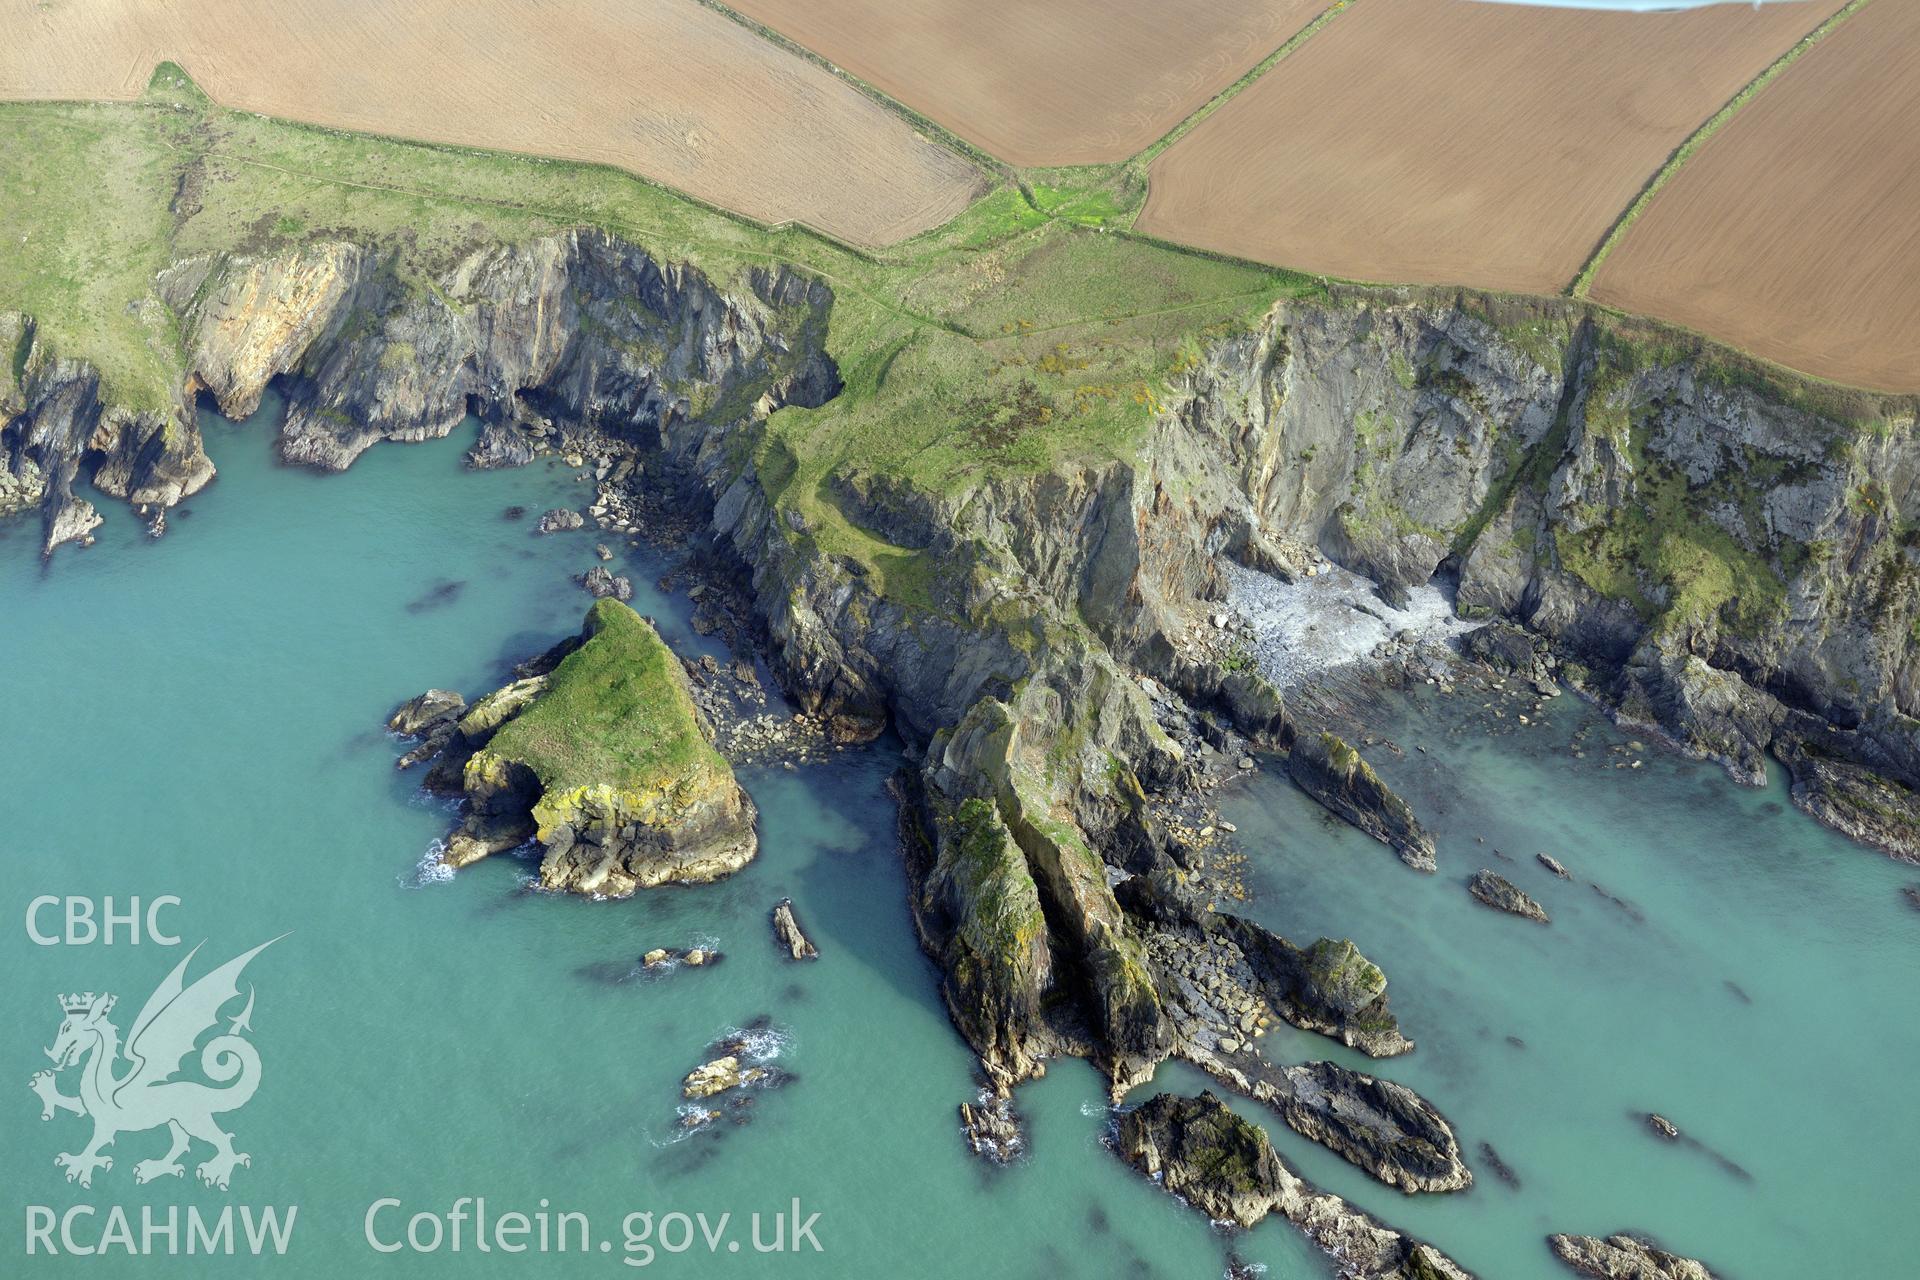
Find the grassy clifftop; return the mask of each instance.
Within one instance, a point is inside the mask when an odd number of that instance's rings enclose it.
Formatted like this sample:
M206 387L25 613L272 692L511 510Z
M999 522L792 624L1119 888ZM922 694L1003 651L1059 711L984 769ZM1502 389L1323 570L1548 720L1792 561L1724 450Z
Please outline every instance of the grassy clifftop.
M835 443L900 459L931 449L925 467L947 474L971 465L1040 464L1051 449L1107 448L1143 420L1184 336L1205 325L1248 318L1281 293L1316 287L1302 277L1175 250L1048 216L1012 187L1001 187L951 224L874 256L797 227L767 227L705 206L612 168L347 134L223 109L209 102L177 67L162 65L142 102L123 104L0 103L0 308L31 314L54 349L94 361L116 401L151 408L178 401L179 343L153 281L168 263L202 253L275 252L325 235L379 244L398 275L429 282L478 244L515 241L583 224L611 229L666 260L688 260L723 282L754 266L787 263L828 281L837 293L832 353L851 374L848 409L883 409L836 420ZM1017 414L1034 402L1052 410L1024 449L948 438L944 425L969 395ZM798 432L802 463L813 462L821 433L815 423Z

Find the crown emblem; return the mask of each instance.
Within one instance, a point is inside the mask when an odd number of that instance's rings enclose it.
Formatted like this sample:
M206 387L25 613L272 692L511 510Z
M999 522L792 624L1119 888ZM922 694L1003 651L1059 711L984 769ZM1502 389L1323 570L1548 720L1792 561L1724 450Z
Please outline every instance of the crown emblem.
M97 993L89 992L63 995L60 1000L63 1011L70 1015L86 1013L93 1009ZM100 1009L101 1014L111 1011L117 997L109 995L99 996L102 1002Z

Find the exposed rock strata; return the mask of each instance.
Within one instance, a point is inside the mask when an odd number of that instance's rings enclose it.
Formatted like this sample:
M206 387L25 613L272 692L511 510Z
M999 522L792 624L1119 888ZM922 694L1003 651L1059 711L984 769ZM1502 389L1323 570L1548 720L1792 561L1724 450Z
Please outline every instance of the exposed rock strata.
M1437 1250L1382 1226L1337 1197L1314 1190L1281 1161L1263 1130L1239 1117L1209 1092L1192 1098L1160 1093L1121 1117L1115 1140L1117 1153L1137 1169L1215 1220L1250 1229L1274 1211L1283 1215L1325 1251L1340 1260L1342 1274L1360 1280L1459 1280L1468 1274Z
M1548 1236L1548 1243L1554 1254L1576 1272L1603 1280L1714 1280L1713 1274L1701 1262L1665 1252L1649 1242L1621 1233L1603 1240L1592 1237L1561 1235Z
M1128 456L1063 463L1039 475L993 473L939 494L844 461L811 493L851 527L929 569L921 591L889 594L869 566L830 548L777 482L793 462L765 420L781 404L821 405L839 386L823 347L831 290L792 271L767 268L722 284L596 231L476 248L424 290L383 271L380 247L322 243L272 260L233 255L178 264L161 284L185 334L187 379L239 413L277 376L291 406L280 448L287 460L338 468L374 442L443 435L471 409L484 421L475 461L503 465L586 440L608 466L595 523L631 524L617 486L681 484L749 578L777 677L823 733L847 743L896 727L923 766L905 780L913 914L959 1027L1003 1090L1063 1052L1093 1057L1122 1091L1169 1053L1189 1054L1257 1097L1301 1092L1275 1069L1184 1033L1127 883L1201 861L1153 818L1150 797L1191 780L1195 762L1162 721L1195 712L1293 760L1295 775L1420 866L1432 853L1414 817L1315 734L1297 734L1277 694L1252 672L1189 656L1179 638L1224 595L1221 556L1286 573L1282 543L1308 544L1399 596L1443 569L1458 575L1461 610L1509 621L1538 643L1508 646L1516 673L1563 675L1617 710L1755 781L1770 750L1789 762L1802 806L1912 856L1907 799L1920 781L1916 449L1912 406L1874 399L1850 405L1572 303L1512 304L1431 292L1351 291L1280 304L1245 332L1210 338ZM71 487L91 467L97 488L163 507L210 476L185 403L146 417L104 407L91 370L38 348L25 321L27 358L0 396L7 502L40 504L49 539L84 527L93 512ZM483 736L542 696L545 672L534 672L464 713ZM477 853L526 840L534 824L506 813L467 835ZM1888 791L1860 788L1846 767L1865 770ZM1143 693L1142 674L1181 705Z
M402 281L379 246L321 240L280 255L212 254L175 263L155 282L184 339L179 395L175 402L135 412L110 402L84 352L55 353L36 340L32 318L0 312L0 346L15 356L0 377L0 512L40 507L47 549L85 536L99 518L74 484L89 477L95 489L138 506L168 508L213 478L194 417L192 395L205 390L229 417L246 417L277 378L287 390L288 413L277 446L285 461L337 471L379 440L416 441L445 435L473 411L488 424L475 455L502 465L530 460L554 416L636 442L649 442L705 414L765 413L789 402L817 404L837 390L837 375L820 350L829 291L781 267L747 272L737 288L722 289L694 268L660 263L631 243L585 229L508 245L480 245L426 288Z
M1133 466L1099 463L940 499L852 468L834 478L834 497L853 520L910 548L986 557L984 582L1014 569L1027 590L1070 602L1121 660L1166 669L1174 613L1220 594L1216 552L1277 568L1280 542L1310 543L1398 594L1444 567L1458 571L1460 608L1526 626L1629 723L1648 723L1755 783L1770 749L1791 760L1802 807L1900 856L1920 857L1910 820L1920 776L1920 659L1911 640L1920 611L1920 449L1910 402L1812 389L1701 343L1562 301L1510 302L1432 291L1337 290L1325 300L1283 302L1245 334L1215 340L1177 386ZM210 479L185 389L207 388L230 414L248 411L275 376L290 392L284 457L339 467L375 440L443 435L471 408L488 423L476 457L521 462L558 432L582 426L678 454L706 483L722 534L772 578L817 577L827 568L793 535L771 540L773 514L738 450L709 451L714 439L782 403L820 404L838 384L819 346L831 295L824 285L772 268L725 287L598 231L477 247L423 290L388 271L379 245L321 241L273 256L214 255L175 264L158 283L185 339L181 403L136 413L107 403L83 352L50 353L18 314L0 324L25 356L0 376L1 503L41 506L47 539L82 536L95 517L73 480L161 509ZM972 700L938 670L900 676L899 649L942 649L954 635L902 646L898 610L832 638L843 609L766 598L793 688L813 690L852 736L893 714L917 737L954 723ZM1174 689L1251 719L1244 672L1163 670ZM1889 787L1862 789L1814 758L1858 766Z
M796 920L791 900L783 897L776 905L771 914L771 924L776 940L792 960L816 959L820 953L804 933Z
M177 403L136 410L116 403L83 353L56 353L40 340L32 317L0 311L0 351L9 356L0 366L0 517L37 509L41 515L43 552L50 553L62 543L87 541L102 519L78 487L89 480L96 491L142 509L169 507L205 486L214 475L184 393Z
M1405 801L1390 790L1357 751L1331 732L1297 739L1287 762L1291 777L1310 795L1366 833L1392 848L1409 867L1431 873L1437 868L1434 843Z
M1231 1055L1252 1049L1254 1038L1263 1033L1270 1013L1304 1029L1321 1033L1375 1057L1388 1057L1411 1051L1414 1043L1403 1035L1389 1006L1386 975L1347 940L1321 939L1304 949L1249 920L1213 910L1198 900L1184 871L1164 869L1122 880L1116 891L1123 906L1147 931L1149 956L1155 966L1178 1040L1202 1051Z
M1385 1184L1409 1192L1446 1192L1464 1189L1474 1181L1451 1126L1435 1107L1409 1088L1324 1061L1277 1069L1258 1063L1244 1076L1237 1068L1213 1069L1215 1075L1270 1106L1296 1131L1332 1149Z

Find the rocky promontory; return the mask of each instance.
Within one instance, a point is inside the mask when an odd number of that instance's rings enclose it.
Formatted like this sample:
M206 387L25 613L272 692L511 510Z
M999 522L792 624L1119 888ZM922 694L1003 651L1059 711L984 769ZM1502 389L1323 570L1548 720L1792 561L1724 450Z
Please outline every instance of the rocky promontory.
M1209 1091L1194 1097L1159 1094L1121 1116L1115 1139L1116 1152L1132 1166L1216 1221L1249 1229L1277 1211L1329 1254L1341 1260L1342 1274L1358 1280L1467 1280L1468 1274L1440 1252L1377 1223L1336 1196L1319 1192L1299 1178L1278 1156L1264 1130L1238 1116Z
M622 603L605 598L591 606L581 634L523 667L521 677L478 700L452 720L453 696L435 690L403 706L390 723L399 732L423 730L442 745L427 784L464 793L467 815L446 843L444 861L456 868L533 839L542 849L541 886L602 897L624 897L643 887L717 880L744 866L756 854L755 808L718 752L692 699L681 664L650 625Z
M1303 948L1247 919L1214 910L1199 901L1187 873L1172 868L1122 880L1116 891L1124 907L1147 927L1148 951L1167 989L1166 1000L1179 1039L1200 1050L1232 1055L1251 1050L1255 1036L1263 1034L1271 1014L1306 1030L1319 1032L1377 1058L1411 1052L1414 1043L1402 1033L1388 1002L1386 975L1349 941L1323 938Z

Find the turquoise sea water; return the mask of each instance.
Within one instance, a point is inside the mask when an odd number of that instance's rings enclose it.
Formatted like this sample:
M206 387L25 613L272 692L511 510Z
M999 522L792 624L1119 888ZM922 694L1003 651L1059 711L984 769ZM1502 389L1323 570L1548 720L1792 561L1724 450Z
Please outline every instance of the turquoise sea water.
M498 682L509 664L577 628L589 599L568 577L594 564L594 533L535 537L538 512L591 499L564 466L474 474L459 465L466 439L373 450L343 476L318 476L271 465L271 408L247 427L205 420L220 478L154 543L124 510L108 506L98 546L41 569L31 522L0 536L0 667L8 676L0 733L0 840L8 873L0 931L7 981L0 985L0 1274L127 1276L628 1275L622 1220L629 1211L729 1213L734 1252L655 1253L647 1273L818 1276L1210 1276L1226 1249L1204 1224L1100 1151L1102 1082L1082 1063L1066 1063L1022 1097L1036 1140L1032 1163L1001 1174L964 1153L954 1111L976 1088L909 925L885 779L898 755L876 747L817 768L743 775L762 812L762 856L729 882L606 904L525 892L528 866L503 857L422 887L415 866L449 819L391 767L399 748L378 730L393 702L435 683L476 693ZM59 992L114 990L121 1030L189 945L207 939L194 973L290 930L249 967L264 1080L257 1098L224 1120L252 1161L223 1193L171 1178L136 1187L131 1166L165 1151L165 1131L123 1135L90 1192L65 1183L52 1158L85 1142L84 1122L63 1112L44 1124L27 1083L60 1024ZM109 1206L196 1206L299 1206L285 1258L26 1257L26 1207L86 1204L104 1216L76 1227L82 1244L98 1242ZM574 1210L592 1215L592 1252L542 1256L494 1253L376 1254L362 1237L367 1206L386 1196L404 1201L376 1222L382 1243L400 1238L413 1211L445 1211L461 1196L486 1196L490 1213ZM722 1032L767 1018L789 1085L754 1095L751 1122L675 1141L679 1079ZM186 946L37 947L25 935L26 906L39 895L181 897L160 919ZM623 566L671 643L695 651L684 602L651 589L663 567L636 553ZM807 966L780 962L766 912L789 894L824 956ZM797 1196L824 1252L757 1254L750 1215L760 1212L762 1244ZM706 942L726 955L717 967L635 979L641 952ZM1278 1232L1255 1248L1283 1274L1315 1274L1310 1250Z
M1014 1170L986 1170L962 1150L953 1111L976 1087L908 924L884 781L898 756L878 746L812 769L744 772L763 817L761 859L727 883L602 904L527 892L527 865L503 858L423 884L416 868L449 817L417 796L378 724L398 699L435 684L475 693L579 623L595 534L533 536L533 516L591 493L562 466L473 475L459 465L465 439L373 450L344 476L320 477L271 465L271 407L250 424L205 423L220 478L154 543L125 511L107 506L99 546L40 566L31 524L0 525L0 854L9 873L1 913L0 1274L131 1276L743 1275L997 1277L1215 1277L1230 1247L1284 1278L1326 1275L1324 1262L1280 1221L1229 1242L1104 1153L1101 1081L1072 1061L1021 1093L1033 1155ZM1471 1151L1489 1139L1523 1180L1516 1192L1487 1175L1465 1196L1408 1200L1270 1122L1284 1153L1311 1177L1431 1239L1486 1277L1557 1275L1540 1235L1641 1226L1744 1277L1904 1271L1896 1223L1920 1186L1906 1158L1920 1136L1907 1075L1920 1044L1913 975L1920 918L1899 900L1900 869L1705 769L1650 755L1642 771L1614 771L1601 744L1576 761L1551 747L1588 714L1561 699L1551 727L1520 737L1450 736L1446 707L1409 705L1395 731L1432 751L1380 764L1439 828L1443 874L1420 878L1265 777L1229 801L1252 859L1253 914L1297 937L1349 933L1389 971L1401 1020L1421 1049L1381 1069L1420 1088L1454 1119ZM59 992L113 990L120 1028L195 942L194 974L284 932L249 968L261 1092L224 1122L252 1158L225 1193L174 1178L135 1186L132 1165L165 1150L164 1132L123 1134L90 1191L66 1184L52 1157L83 1145L87 1126L67 1113L43 1123L27 1083L60 1024ZM285 1257L25 1256L31 1212L87 1205L75 1242L99 1244L110 1206L141 1209L299 1206ZM540 1256L460 1251L376 1253L364 1237L368 1206L388 1197L376 1235L393 1243L413 1212L445 1213L462 1196L485 1196L489 1214L589 1214L589 1251ZM763 1024L758 1043L791 1082L753 1095L750 1123L680 1137L678 1080L723 1032ZM37 896L181 898L161 919L186 945L37 946L26 936L27 905ZM1545 847L1645 913L1640 924L1588 889L1493 860L1556 913L1549 930L1478 909L1457 882L1482 861L1475 834L1522 859ZM696 652L685 603L650 588L664 565L629 550L622 565L672 644ZM779 961L765 913L788 894L824 955L809 966ZM1740 1181L1702 1151L1656 1143L1627 1112L1657 1108L1752 1174ZM752 1244L797 1197L823 1252L760 1254ZM646 949L717 944L723 963L653 978L633 973ZM685 1253L668 1213L731 1215L711 1254L698 1232ZM1269 1042L1278 1058L1350 1054L1285 1028ZM622 1218L651 1210L658 1233L628 1250ZM1162 1086L1198 1088L1194 1073L1166 1067Z
M1920 873L1837 837L1790 807L1781 775L1762 791L1734 786L1719 768L1640 748L1570 696L1552 701L1543 726L1488 720L1478 698L1447 699L1425 689L1393 708L1389 726L1405 757L1375 747L1366 753L1438 833L1440 873L1432 878L1405 869L1384 847L1332 822L1283 781L1267 776L1223 808L1251 850L1252 915L1293 938L1345 933L1388 973L1394 1006L1418 1050L1377 1070L1419 1090L1450 1116L1477 1173L1476 1187L1455 1198L1385 1196L1355 1169L1283 1131L1275 1141L1306 1175L1439 1244L1485 1277L1556 1275L1539 1242L1545 1233L1643 1232L1736 1278L1916 1274L1910 1241L1884 1225L1906 1220L1920 1196L1920 1109L1911 1072L1920 1055L1920 918L1898 891ZM1539 900L1554 918L1547 928L1478 905L1463 883L1480 866L1497 870ZM1648 1110L1670 1117L1691 1141L1669 1145L1642 1126ZM1478 1149L1491 1143L1522 1185L1503 1186ZM1534 860L1540 850L1561 859L1575 879L1563 883Z

